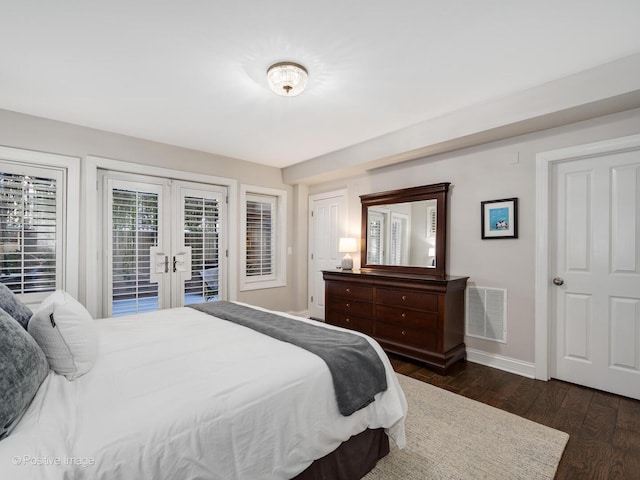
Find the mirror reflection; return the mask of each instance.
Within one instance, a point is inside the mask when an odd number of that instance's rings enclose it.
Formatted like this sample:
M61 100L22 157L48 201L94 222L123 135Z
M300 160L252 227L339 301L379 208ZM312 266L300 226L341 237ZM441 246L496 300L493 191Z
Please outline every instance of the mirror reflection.
M437 226L437 199L430 200L369 206L367 214L368 221L367 230L367 263L374 265L393 265L416 266L431 268L435 268L436 263L435 250Z

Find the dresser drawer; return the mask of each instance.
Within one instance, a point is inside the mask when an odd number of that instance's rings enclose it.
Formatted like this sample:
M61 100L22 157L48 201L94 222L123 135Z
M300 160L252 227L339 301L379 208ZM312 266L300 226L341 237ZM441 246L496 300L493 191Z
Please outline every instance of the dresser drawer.
M327 310L345 313L350 315L354 315L368 317L373 317L373 307L372 303L352 300L337 297L331 298L327 305Z
M437 347L438 336L436 331L417 328L407 327L381 322L376 322L375 335L378 338L401 344L427 350L435 350Z
M435 312L438 310L438 296L434 294L423 293L411 291L381 288L377 288L376 293L376 303L393 306L401 306Z
M359 300L371 302L373 299L373 287L359 286L336 282L327 282L326 287L329 295L356 300Z
M409 327L435 329L438 324L438 314L434 312L430 312L418 310L414 310L400 307L395 307L380 305L376 305L375 310L375 315L376 321L380 321Z
M373 322L372 318L367 318L355 316L339 312L329 312L327 319L327 323L341 327L355 330L369 335L373 335Z

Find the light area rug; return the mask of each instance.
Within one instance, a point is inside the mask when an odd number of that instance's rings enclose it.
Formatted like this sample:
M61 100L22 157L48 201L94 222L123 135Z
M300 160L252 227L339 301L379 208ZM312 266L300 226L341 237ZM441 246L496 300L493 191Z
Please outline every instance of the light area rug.
M501 479L553 479L569 436L565 433L400 374L398 378L407 398L409 408L406 420L407 446L400 451L391 441L391 452L363 479L370 480L484 479L496 480Z

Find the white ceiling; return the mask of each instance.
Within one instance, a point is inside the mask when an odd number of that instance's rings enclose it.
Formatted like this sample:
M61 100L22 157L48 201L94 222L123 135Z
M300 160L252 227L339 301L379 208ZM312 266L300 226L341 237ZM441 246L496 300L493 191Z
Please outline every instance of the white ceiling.
M0 108L54 119L283 168L477 104L499 98L640 52L640 1L636 0L437 0L238 0L234 1L208 0L0 0ZM288 59L305 65L311 75L307 90L296 98L284 98L271 93L266 84L266 70L272 63Z

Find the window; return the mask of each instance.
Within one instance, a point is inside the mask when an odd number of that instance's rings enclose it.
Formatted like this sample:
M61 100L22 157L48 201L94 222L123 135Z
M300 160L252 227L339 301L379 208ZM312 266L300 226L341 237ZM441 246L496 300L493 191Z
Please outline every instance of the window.
M275 212L276 198L272 197L253 195L247 195L246 202L246 277L260 277L264 279L271 279L275 269L275 237L276 217Z
M410 215L397 212L390 212L390 222L391 226L390 231L390 245L388 263L394 265L406 265L409 263L408 259L409 255L410 219Z
M286 191L258 187L242 186L242 203L243 209L242 216L243 234L242 271L241 290L247 290L282 286L286 285L285 270L286 218Z
M77 296L77 273L71 266L77 269L78 247L76 239L78 220L78 159L5 147L0 147L0 281L18 295L22 301L30 305L36 305L51 292L57 289L64 289ZM75 185L69 187L71 180Z
M368 252L367 253L367 263L372 264L384 264L383 238L385 227L385 220L386 214L382 212L370 209L369 214L369 219L367 243Z
M5 172L0 172L0 241L2 252L0 263L2 282L17 294L52 291L56 288L57 202L57 179L45 171L45 176L37 176Z

